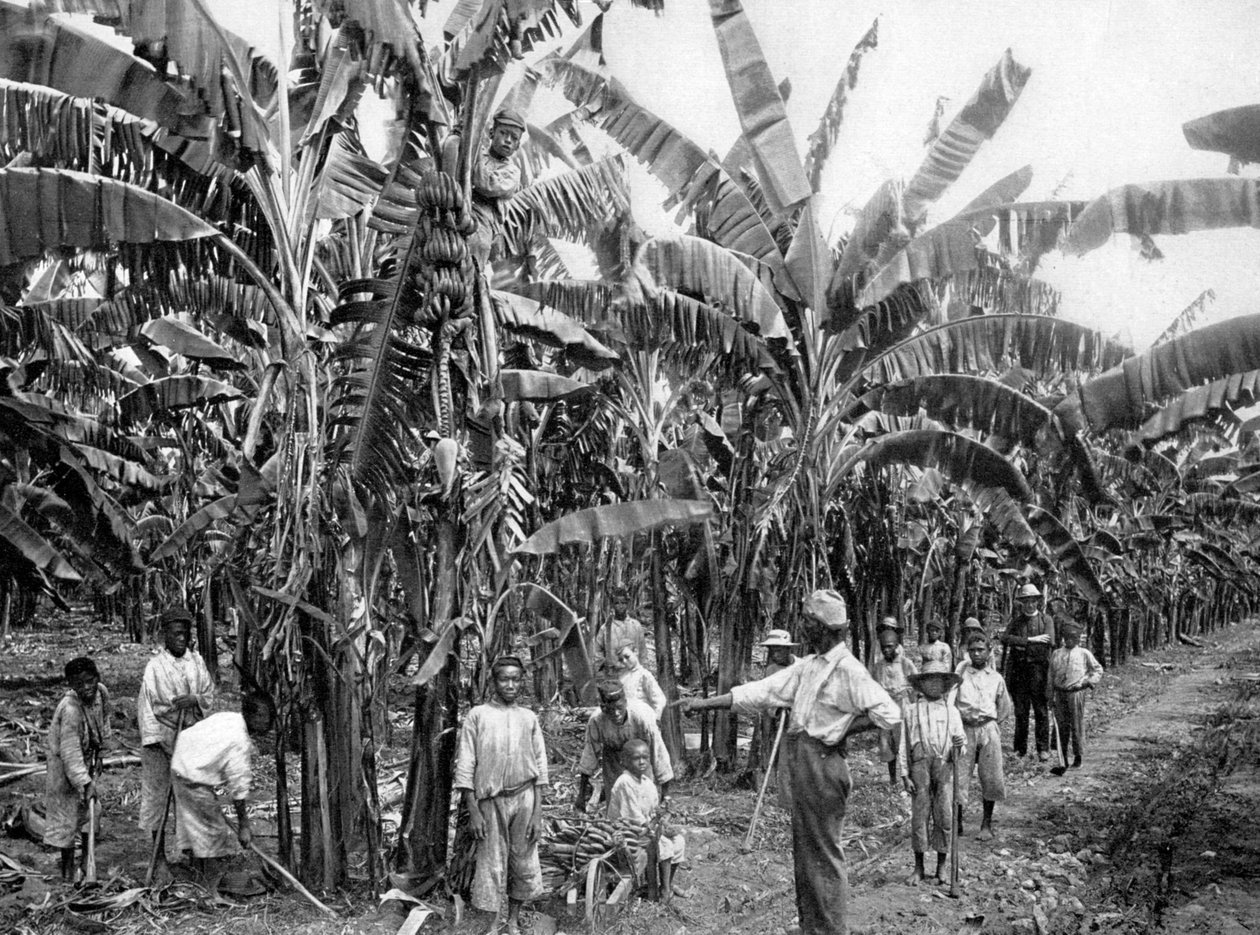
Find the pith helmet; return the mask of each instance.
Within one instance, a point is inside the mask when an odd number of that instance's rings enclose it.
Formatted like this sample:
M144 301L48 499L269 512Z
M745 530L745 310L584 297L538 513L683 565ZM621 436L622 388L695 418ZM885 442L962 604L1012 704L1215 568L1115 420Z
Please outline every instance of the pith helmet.
M779 629L772 629L767 632L765 639L758 644L764 647L796 647L800 645L799 643L792 641L790 634L787 630Z
M1031 583L1026 583L1019 589L1017 597L1020 599L1040 597L1042 593Z

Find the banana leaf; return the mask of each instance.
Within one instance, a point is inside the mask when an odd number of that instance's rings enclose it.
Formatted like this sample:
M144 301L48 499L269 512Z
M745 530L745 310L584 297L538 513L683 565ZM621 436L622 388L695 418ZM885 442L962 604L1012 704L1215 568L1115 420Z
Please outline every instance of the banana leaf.
M1249 178L1228 177L1224 178L1188 179L1126 185L1112 190L1089 204L1070 229L1064 245L1065 252L1082 255L1102 246L1116 233L1126 232L1135 236L1178 235L1203 230L1260 227L1260 181Z
M1179 395L1144 422L1130 441L1151 445L1166 437L1179 431L1186 423L1207 417L1214 412L1222 410L1232 411L1235 407L1248 407L1260 402L1260 369L1234 374L1188 390Z
M1230 319L1203 327L1132 358L1083 384L1056 406L1055 412L1072 432L1086 429L1098 433L1117 427L1136 429L1149 416L1151 408L1196 386L1232 375L1242 375L1260 368L1260 314Z
M750 147L759 178L775 214L780 215L809 196L812 190L805 175L781 94L771 74L752 26L739 0L710 0L709 7L729 86L745 139Z
M1260 104L1252 104L1220 111L1186 122L1182 127L1187 143L1194 149L1221 152L1240 162L1247 163L1260 163Z
M158 241L182 241L218 236L218 231L200 218L160 196L128 183L68 170L33 168L0 169L0 216L32 219L31 223L0 226L0 266L41 256L44 252L65 246L81 249L108 249L114 241L146 245Z
M605 370L621 359L619 355L596 339L580 324L558 307L555 296L540 283L529 285L529 295L523 295L495 291L491 296L497 322L505 329L562 350L576 365L595 371ZM592 287L607 288L598 283L592 283Z
M243 393L231 385L203 377L187 375L176 375L141 385L118 400L118 406L121 417L131 423L138 422L157 414L191 408L199 405L230 401L241 398Z
M961 175L985 141L993 137L1015 105L1031 74L1031 69L1014 61L1011 50L1007 49L1000 60L985 76L980 86L941 135L933 142L922 164L906 186L902 207L907 223L914 227L922 220L927 210Z
M831 97L818 127L810 136L804 163L804 171L812 190L818 193L824 166L834 147L840 131L849 93L857 84L861 62L866 52L878 47L878 31L879 21L877 17L870 27L852 50L845 69Z
M67 583L76 583L82 581L82 577L54 547L7 506L0 502L0 538L7 552L19 562L30 564L37 572Z
M1039 507L1033 506L1028 509L1029 524L1047 545L1055 561L1072 579L1083 597L1092 604L1104 603L1106 594L1089 560L1076 540L1054 515Z
M706 302L723 306L736 318L754 325L762 339L792 339L781 309L771 294L752 272L729 251L716 244L698 238L680 234L667 237L654 237L643 244L635 261L647 268L658 285L703 297Z
M246 365L185 320L172 316L167 316L145 322L138 330L140 334L155 344L163 346L176 353L218 369L235 370L244 369Z
M573 239L585 236L593 224L610 221L630 206L624 159L618 154L537 182L524 188L507 203L503 226L506 249L513 255L525 254L529 238L537 234Z
M706 501L655 499L607 505L576 511L544 525L514 550L519 554L545 555L555 552L565 545L580 543L592 543L607 537L626 537L664 527L706 521L713 516L713 505Z
M505 399L511 401L549 402L571 397L577 394L594 393L596 389L589 384L553 373L533 370L503 369L499 372Z
M1027 480L1016 466L983 444L959 434L931 429L921 429L890 433L872 440L850 454L837 473L842 477L860 462L866 462L871 468L899 464L908 464L923 468L934 467L952 482L970 489L1000 487L1016 500L1027 502L1032 496Z
M367 156L355 135L345 130L334 135L322 165L311 207L315 218L336 220L356 216L379 197L387 178L386 170Z
M202 507L190 516L164 541L149 555L149 564L151 565L175 554L189 545L194 538L206 530L214 523L228 518L236 508L237 495L230 494L219 498Z
M954 430L973 429L983 437L993 435L1016 440L1027 446L1040 447L1058 442L1051 410L1029 397L994 379L963 374L931 374L880 386L865 393L855 404L854 411L877 410L889 415L911 416L923 409L929 417L945 424Z

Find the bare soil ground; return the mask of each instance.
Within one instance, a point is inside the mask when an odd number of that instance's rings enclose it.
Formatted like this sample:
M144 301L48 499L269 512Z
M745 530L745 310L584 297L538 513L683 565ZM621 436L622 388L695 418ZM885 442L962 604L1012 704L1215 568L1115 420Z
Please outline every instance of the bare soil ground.
M1259 683L1238 677L1260 670L1260 630L1250 623L1219 631L1204 648L1177 647L1144 657L1108 674L1090 702L1086 765L1057 779L1041 764L1007 758L1009 800L997 808L997 840L984 844L965 836L962 845L964 897L953 901L938 887L909 887L908 801L890 788L870 735L859 739L849 758L855 784L847 824L852 930L856 933L955 933L973 921L973 931L1030 933L1249 932L1260 926L1257 820ZM601 931L624 933L789 933L795 924L788 815L771 804L764 810L751 854L739 851L756 795L732 777L712 776L679 782L675 799L688 835L689 864L678 880L690 893L670 908L639 900L605 922ZM394 935L407 917L407 904L371 901L365 888L327 899L344 917L333 923L285 890L245 901L216 900L187 882L113 910L73 912L75 895L56 884L56 853L21 837L0 838L0 850L34 872L7 876L0 865L0 931L52 933L89 931L320 935ZM18 631L0 654L0 761L35 760L61 687L59 673L64 660L84 652L95 657L122 712L117 721L124 745L135 746L133 698L150 649L98 628L86 614L54 615L46 628ZM138 766L108 771L101 788L106 823L98 854L107 893L125 891L143 877L149 847L134 823L139 791ZM557 783L551 813L564 815L572 798L571 766L576 755L576 723L559 711L547 716ZM557 898L543 903L527 919L538 933L588 931L580 910ZM435 911L419 932L470 935L488 930L486 919L468 917L456 925L450 902L431 902ZM7 816L40 797L43 779L0 784L0 807ZM383 753L386 762L402 757L410 725L395 717L395 748ZM261 832L269 833L266 802L259 804ZM967 816L969 832L978 825L978 801Z

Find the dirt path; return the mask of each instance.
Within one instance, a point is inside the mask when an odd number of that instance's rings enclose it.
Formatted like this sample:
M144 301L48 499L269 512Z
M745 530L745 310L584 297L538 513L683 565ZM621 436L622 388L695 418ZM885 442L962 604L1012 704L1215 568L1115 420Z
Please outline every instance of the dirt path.
M997 838L985 845L967 836L962 845L964 896L955 902L935 888L911 888L903 883L912 864L905 823L909 805L888 787L884 768L862 744L850 757L856 782L850 810L851 929L857 933L955 933L969 917L984 915L983 932L1149 932L1150 900L1161 874L1154 853L1165 830L1151 834L1140 811L1146 799L1178 786L1180 773L1192 765L1180 754L1193 746L1207 714L1225 702L1233 684L1224 670L1260 653L1260 630L1250 623L1229 628L1203 649L1178 647L1147 656L1109 674L1091 702L1088 750L1083 767L1057 779L1043 765L1007 758L1008 800L997 809ZM789 833L784 812L773 809L753 855L739 854L739 832L751 805L731 802L723 807L732 827L720 834L703 830L692 837L692 898L679 904L681 917L671 918L648 906L635 931L771 933L794 931ZM1172 879L1203 886L1211 904L1184 887L1165 886L1169 907L1163 918L1170 931L1245 931L1249 928L1175 928L1185 917L1222 924L1222 915L1242 926L1260 924L1256 903L1228 872L1211 877L1201 866L1214 858L1245 865L1254 817L1235 836L1201 821L1201 833L1180 843L1178 859L1195 870L1173 868ZM1254 763L1211 798L1228 812L1256 815ZM1132 832L1116 854L1112 841L1129 822ZM862 834L861 828L899 822L874 834ZM1156 812L1171 807L1165 795L1154 802ZM976 828L978 802L968 817L969 830Z

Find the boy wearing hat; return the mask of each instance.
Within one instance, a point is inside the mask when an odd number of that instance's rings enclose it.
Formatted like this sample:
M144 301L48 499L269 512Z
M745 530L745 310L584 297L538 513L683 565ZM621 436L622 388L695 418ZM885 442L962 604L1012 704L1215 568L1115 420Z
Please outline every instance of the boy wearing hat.
M925 879L924 854L930 845L937 853L935 879L939 884L948 882L944 876L954 815L952 768L954 759L960 755L966 743L966 735L958 709L946 701L946 695L962 680L947 667L935 660L925 663L922 671L910 679L911 685L922 696L904 709L901 725L901 737L898 765L906 789L912 796L911 840L915 858L915 871L908 882L915 885Z
M170 765L177 731L197 723L209 714L214 695L214 684L204 660L190 645L193 615L184 608L170 608L161 614L163 645L145 667L137 700L137 716L141 746L141 790L139 824L142 830L150 832L157 849L156 871L160 876L166 873L165 840L157 841L171 786Z
M98 667L90 657L79 657L69 661L64 668L68 688L55 709L49 728L46 743L47 762L45 800L46 825L43 843L60 849L60 872L63 882L73 882L75 873L74 856L76 834L82 838L83 853L86 858L88 836L86 829L90 802L96 798L94 780L100 771L101 753L105 742L109 737L109 692L100 684Z
M776 784L778 788L778 800L781 807L790 811L790 796L783 756L777 757L777 764L770 764L769 760L778 731L778 723L783 711L771 711L762 714L757 723L756 747L760 763L766 768L777 765ZM768 677L795 663L797 659L792 650L799 647L799 643L793 641L787 629L772 629L766 632L766 638L756 645L766 648L766 660L762 677Z
M525 669L518 656L504 655L492 663L492 692L487 702L472 708L461 727L456 756L454 789L461 790L474 839L478 842L471 898L474 908L499 915L505 888L508 895L507 933L518 935L521 903L541 896L543 889L538 851L542 802L541 787L548 785L547 756L542 732L535 713L517 703Z
M902 650L900 633L895 625L889 626L886 622L894 618L886 618L876 630L881 655L872 662L871 669L872 676L904 711L913 694L910 679L918 673L918 669ZM887 766L891 785L896 788L898 784L898 752L900 748L900 729L880 729L879 734L879 757Z
M1054 620L1039 610L1041 593L1032 583L1027 583L1017 592L1018 610L1009 622L1001 639L1006 651L1005 670L1006 684L1014 704L1015 716L1014 751L1018 757L1027 754L1029 718L1030 708L1035 720L1035 745L1038 757L1043 762L1048 759L1049 735L1048 706L1048 679L1050 654L1055 641Z
M604 796L608 796L622 769L622 750L631 739L643 740L648 745L653 777L660 790L662 800L667 799L669 786L674 777L671 760L653 710L644 703L628 700L622 684L618 680L608 679L598 685L600 708L588 721L584 745L577 765L578 781L575 808L579 813L584 813L592 793L592 779L597 769L601 771Z
M1083 630L1076 622L1068 620L1062 628L1063 646L1055 650L1050 660L1050 677L1053 690L1053 712L1058 728L1061 762L1066 765L1069 740L1073 755L1071 767L1080 768L1085 743L1084 720L1086 692L1094 689L1103 676L1103 668L1090 651L1079 645ZM1050 769L1053 774L1062 776L1067 766L1060 765Z
M968 659L960 663L955 672L961 680L955 695L955 703L964 725L966 744L962 761L967 774L960 784L956 818L959 823L958 835L963 835L962 813L968 803L971 774L978 769L983 803L983 813L978 839L984 841L992 839L992 818L996 802L1004 800L1005 792L1000 723L1010 716L1012 706L1004 680L992 665L990 641L981 630L971 629L967 645Z
M811 651L791 666L761 680L735 686L729 694L684 700L684 712L722 707L753 714L790 705L791 711L783 750L792 794L792 826L797 910L802 935L843 935L847 930L848 879L841 844L844 818L852 783L847 761L847 735L875 728L890 729L900 724L901 710L846 646L849 624L844 597L828 589L813 592L802 604L802 634Z

